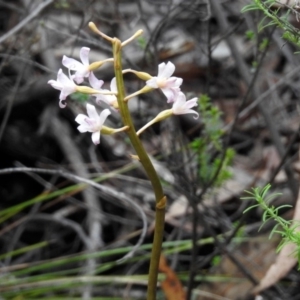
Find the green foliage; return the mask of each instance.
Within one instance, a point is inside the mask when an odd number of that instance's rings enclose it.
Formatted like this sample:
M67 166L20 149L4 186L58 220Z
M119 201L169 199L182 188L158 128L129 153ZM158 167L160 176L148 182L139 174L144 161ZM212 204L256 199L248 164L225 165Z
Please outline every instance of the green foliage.
M141 36L136 39L136 40L138 44L139 47L143 50L147 49L146 48L147 42L145 38L146 37Z
M118 257L127 253L133 248L131 247L122 247L114 249L104 249L94 252L84 252L35 262L31 264L27 263L19 264L16 268L2 274L0 278L0 289L1 299L14 300L20 299L24 300L57 299L80 299L82 288L88 285L94 285L100 288L106 286L115 287L116 285L125 287L129 282L133 284L147 283L147 275L140 274L136 275L124 275L120 274L106 275L107 271L111 270L117 266L128 264L128 265L149 260L149 252L152 248L152 244L143 244L140 249L141 251L131 258L120 263L116 262ZM192 240L177 240L162 243L164 255L170 255L190 251L193 245ZM96 268L94 275L86 276L82 275L82 265L88 258L101 259L102 263ZM10 253L6 253L4 257L13 256L23 253L29 253L43 247L51 247L51 242L43 242L16 250ZM209 237L200 239L196 242L199 246L213 244L215 238ZM114 300L122 298L108 297L95 297L90 299ZM215 281L219 278L211 276L209 279L205 277L206 280ZM161 281L165 279L164 275L160 273L159 280ZM218 261L217 255L214 263ZM219 234L218 238L224 237ZM70 290L72 297L70 297Z
M257 29L260 31L267 27L274 25L284 30L283 37L284 39L297 45L300 46L300 34L299 30L290 23L287 17L292 13L296 14L296 18L299 19L299 11L295 10L293 6L284 5L277 8L273 5L278 1L274 0L264 0L266 1L258 0L253 0L250 4L245 6L242 10L243 13L255 10L258 10L263 12L265 16L259 24Z
M234 156L234 150L230 148L226 149L224 157L222 157L223 150L222 145L222 137L224 133L221 127L221 112L217 107L212 105L210 99L207 95L202 95L199 99L199 110L204 127L201 137L195 139L190 145L192 149L196 151L197 155L198 169L198 175L201 183L205 185L209 183L214 179L213 186L219 186L231 177L231 173L228 169L228 167L231 163ZM218 175L216 176L217 171Z
M246 38L250 40L254 40L256 37L256 35L254 31L250 30L246 31L245 34Z
M222 259L221 256L218 255L213 257L211 262L213 266L218 266L221 262Z
M87 94L85 94L78 92L71 94L70 97L72 100L82 103L86 103L88 101L89 97L89 95Z
M272 185L268 184L262 188L253 188L252 192L248 191L245 192L251 196L240 198L246 200L255 200L257 203L247 208L244 212L245 213L254 208L258 207L263 210L262 223L260 229L270 220L277 222L270 234L270 238L276 233L280 235L282 239L281 242L277 248L278 253L286 244L293 243L296 247L295 254L298 260L298 269L300 269L300 233L298 230L299 222L295 221L288 221L279 216L279 211L284 208L291 207L290 205L284 205L276 207L270 204L271 200L275 198L280 194L276 193L269 195L267 195Z
M236 233L235 236L237 240L241 239L241 241L244 236L245 238L245 232L244 227L241 226L241 228L240 226ZM240 225L240 223L238 222L234 222L233 225L235 229L238 225Z
M60 1L56 1L54 5L55 7L56 8L61 9L66 8L64 9L70 8L70 5L67 0L58 0Z
M269 39L268 38L264 38L259 45L259 49L260 51L264 51L268 46L269 42Z

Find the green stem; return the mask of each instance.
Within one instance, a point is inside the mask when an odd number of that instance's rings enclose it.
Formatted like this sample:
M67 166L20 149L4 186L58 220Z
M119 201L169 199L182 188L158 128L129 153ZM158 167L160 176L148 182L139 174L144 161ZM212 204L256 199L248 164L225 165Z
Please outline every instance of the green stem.
M166 198L164 195L162 187L158 176L149 157L136 133L132 119L127 105L127 101L123 101L126 97L125 92L123 76L122 72L121 41L114 37L113 44L114 68L117 86L118 94L117 96L120 112L124 125L129 127L127 133L134 149L152 185L155 194L156 202L155 224L153 245L151 255L147 294L147 300L156 300L156 292L158 272L159 262L161 251L161 247L163 238L165 214Z

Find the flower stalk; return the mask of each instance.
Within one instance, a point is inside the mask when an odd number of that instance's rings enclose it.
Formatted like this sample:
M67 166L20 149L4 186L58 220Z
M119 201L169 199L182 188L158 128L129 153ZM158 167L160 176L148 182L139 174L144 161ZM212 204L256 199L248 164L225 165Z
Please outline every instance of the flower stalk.
M120 112L124 125L129 127L127 133L139 159L152 185L155 195L156 201L155 224L153 245L152 250L150 264L148 281L147 300L155 300L156 298L157 281L159 261L161 252L161 247L163 238L166 202L167 200L165 196L158 176L149 157L136 133L128 107L127 101L124 101L125 97L125 91L122 70L122 62L121 51L122 45L121 41L114 37L113 43L114 68L118 92L117 97Z

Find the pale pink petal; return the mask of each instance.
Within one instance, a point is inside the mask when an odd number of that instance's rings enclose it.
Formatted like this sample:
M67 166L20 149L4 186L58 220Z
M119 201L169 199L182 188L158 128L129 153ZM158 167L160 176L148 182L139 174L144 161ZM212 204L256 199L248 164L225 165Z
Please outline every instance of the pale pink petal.
M62 72L61 68L58 72L57 79L57 81L53 80L48 81L48 83L52 85L55 89L61 90L61 92L59 98L61 100L65 100L67 96L76 91L76 86L74 82ZM65 107L65 104L61 102L60 103L60 107Z
M77 84L81 84L84 80L84 76L81 75L76 72L77 73L73 75L72 78L73 80L74 78L74 80Z
M183 80L182 78L175 77L171 77L167 79L165 85L165 87L178 87L182 84Z
M82 47L80 51L80 58L82 62L85 66L88 66L89 64L89 56L90 48L86 47Z
M101 101L103 101L108 104L110 104L107 98L108 98L109 95L97 94L93 95L97 98L95 99L97 104L100 104ZM105 92L108 91L110 90L108 90L101 90Z
M104 109L101 113L99 117L99 121L98 126L99 124L100 128L102 127L104 123L107 118L111 113L109 109Z
M197 98L194 98L188 101L186 101L186 99L185 95L181 92L179 92L175 101L172 108L173 113L177 115L184 114L194 114L197 116L193 118L197 119L199 116L199 114L195 111L191 109L189 108L191 108L198 105L197 102Z
M66 99L69 94L67 93L62 89L60 94L59 99L61 101ZM65 106L65 104L63 103L58 104L60 105Z
M194 110L190 109L188 110L183 114L194 114L197 116L192 118L197 119L199 118L199 113L198 113Z
M180 91L180 88L174 87L176 88L165 88L161 89L164 94L168 100L167 99L167 103L173 103L177 97L177 95Z
M107 117L110 113L109 109L106 109L102 111L100 115L98 115L96 110L94 106L89 104L86 105L88 116L81 114L80 114L76 117L75 121L80 124L77 128L80 132L90 132L92 133L92 137L91 137L94 144L96 145L100 143L100 134L103 124Z
M65 100L69 95L77 91L76 90L75 88L71 88L67 87L65 88L61 91L61 93L59 99L61 100Z
M100 144L100 131L99 131L92 133L92 137L91 137L94 144L96 145Z
M184 105L186 102L186 96L181 92L178 93L173 105L173 109L175 106L175 108L184 106Z
M152 77L152 78L146 81L146 85L152 88L158 88L158 84L157 82L158 78L156 77Z
M82 124L77 127L78 131L82 132L80 133L88 132L89 131L89 127L85 126L87 125Z
M95 106L91 105L92 104L88 104L86 105L87 113L90 119L92 119L97 120L99 117L97 112Z
M175 70L175 66L172 62L168 62L166 66L165 63L161 63L158 67L159 68L158 73L158 77L161 78L167 78L171 77Z
M66 75L63 73L62 69L59 69L57 77L57 81L63 86L67 86L71 84L75 85L73 81Z
M192 98L194 99L189 100L186 102L186 106L187 108L191 108L194 107L198 105L198 99L196 98Z
M64 86L62 90L61 91L59 99L61 100L65 100L67 97L68 96L73 93L76 92L76 87L75 85L73 86Z
M76 73L71 77L74 78L74 81L79 84L83 82L84 81L84 77L88 77L90 72L86 66L82 65L80 69L77 69Z
M92 71L91 73L90 71L89 78L89 82L92 87L93 88L97 90L100 90L104 82L103 80L98 80Z
M68 56L63 56L62 63L65 67L71 70L77 70L83 67L83 64L76 60L72 58L66 57Z
M198 113L195 111L191 109L188 110L186 110L186 111L179 114L194 114L197 116L192 118L197 119L199 118L199 113Z
M65 108L67 104L66 104L64 100L66 99L60 99L59 104L60 108Z
M111 81L110 88L112 93L113 92L117 92L117 87L116 78L114 77Z
M96 130L97 124L97 120L96 120L86 117L85 120L86 127L89 128L90 133L91 132L95 132L93 131L98 130L97 128Z
M80 124L83 124L87 116L83 114L79 114L75 119L76 122Z
M57 81L53 80L49 80L48 83L49 84L55 89L60 90L63 88L62 84Z

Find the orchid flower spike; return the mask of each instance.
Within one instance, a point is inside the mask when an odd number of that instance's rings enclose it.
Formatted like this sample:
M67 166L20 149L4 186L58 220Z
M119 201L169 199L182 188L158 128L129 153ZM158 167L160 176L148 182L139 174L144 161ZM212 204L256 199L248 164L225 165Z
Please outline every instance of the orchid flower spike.
M191 109L193 107L198 105L197 101L199 100L196 97L191 99L191 100L186 101L186 96L181 92L179 92L173 104L172 109L173 114L177 115L184 114L194 114L197 116L193 118L196 119L200 116L199 115L196 111Z
M72 76L77 84L79 84L83 82L84 78L89 76L90 72L89 65L89 56L90 48L84 47L82 47L80 51L80 56L81 62L78 61L72 58L70 58L64 55L62 60L62 64L70 70L75 71L76 71L74 75Z
M110 91L109 90L101 90L102 84L103 86L103 82L102 80L98 80L92 72L89 77L89 81L91 86L95 89L104 92L112 92L116 94L117 94L117 89L116 78L114 77L111 82L110 87ZM117 98L115 95L95 94L96 100L97 104L98 104L102 101L115 108L116 109L118 109L118 105Z
M61 91L59 98L60 99L59 106L62 108L66 107L66 104L63 103L62 100L65 100L67 96L77 91L77 86L70 77L69 77L63 73L62 69L59 69L57 76L57 80L49 80L48 82L53 88Z
M98 145L100 142L100 132L106 119L111 113L109 109L107 109L103 110L99 116L94 105L90 105L92 104L87 104L86 107L87 111L87 115L81 114L80 114L76 117L75 121L80 124L77 129L82 133L87 132L92 132L92 140L95 145Z
M172 103L176 97L180 90L180 86L182 83L183 79L181 78L175 77L171 77L175 70L175 66L173 63L169 62L167 64L163 63L159 64L158 69L158 75L146 81L146 85L149 87L154 88L160 88L168 100L167 103Z

